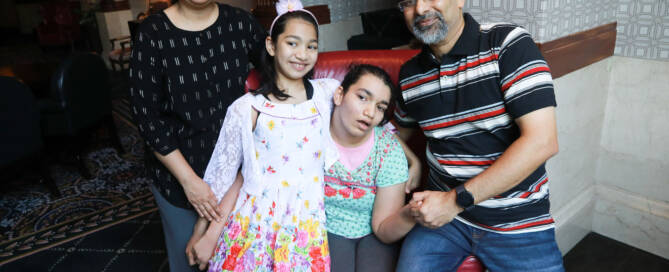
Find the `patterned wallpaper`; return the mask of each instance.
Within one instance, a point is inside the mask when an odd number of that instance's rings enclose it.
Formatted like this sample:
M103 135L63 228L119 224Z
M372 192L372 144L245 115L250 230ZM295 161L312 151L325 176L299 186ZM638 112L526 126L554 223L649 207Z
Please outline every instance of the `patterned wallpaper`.
M615 54L623 56L669 61L669 1L665 0L617 0L618 4L616 11L616 18L618 22Z
M511 22L525 27L537 42L549 41L577 32L589 29L604 24L616 21L615 15L616 0L494 0L470 0L465 2L465 11L470 13L481 22Z
M618 22L617 39L615 50L616 55L631 57L669 61L669 0L466 0L464 10L472 14L481 23L502 22L511 22L525 27L532 35L537 42L547 42L571 34L616 21ZM305 6L320 4L328 4L331 11L331 21L336 22L358 16L362 12L395 7L397 0L302 0Z
M491 0L470 0L465 2L464 11L469 13L480 23L485 23L508 22L520 25L526 28L532 35L535 40L539 41L543 33L539 30L540 22L544 20L541 15L542 5L545 5L546 0L524 0L513 1Z
M550 41L571 34L616 21L618 22L615 55L639 58L669 61L669 0L466 0L465 11L470 12L479 22L512 22L525 27L533 36L536 41L541 42Z

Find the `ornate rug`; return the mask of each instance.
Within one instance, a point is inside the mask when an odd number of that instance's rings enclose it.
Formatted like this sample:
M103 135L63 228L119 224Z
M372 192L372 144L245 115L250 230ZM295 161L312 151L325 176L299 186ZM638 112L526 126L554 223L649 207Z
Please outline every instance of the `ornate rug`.
M19 179L13 181L3 182L4 190L0 196L0 265L58 245L131 219L157 210L153 197L147 186L149 179L144 176L143 155L144 157L143 143L134 125L130 122L128 104L126 99L116 99L114 103L113 114L119 136L126 153L120 156L109 144L109 133L104 129L99 129L94 133L86 162L95 177L89 180L82 178L74 166L52 161L51 174L62 194L61 198L54 198L44 186L38 182Z

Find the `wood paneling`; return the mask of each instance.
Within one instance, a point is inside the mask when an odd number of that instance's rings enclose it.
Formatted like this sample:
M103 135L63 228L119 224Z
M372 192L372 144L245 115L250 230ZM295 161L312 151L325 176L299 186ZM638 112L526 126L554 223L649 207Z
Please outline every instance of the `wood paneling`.
M550 67L553 78L557 78L608 57L613 55L615 46L616 34L616 28L617 22L612 23L600 26L544 43L538 43L539 48Z

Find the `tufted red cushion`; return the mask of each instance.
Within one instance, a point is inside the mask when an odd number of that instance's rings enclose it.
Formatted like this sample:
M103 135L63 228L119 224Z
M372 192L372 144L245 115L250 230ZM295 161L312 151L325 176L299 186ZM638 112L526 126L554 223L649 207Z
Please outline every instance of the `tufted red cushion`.
M482 263L474 256L468 256L457 269L457 272L482 272L486 271L486 270Z
M380 67L389 73L392 81L397 84L400 69L401 65L417 54L420 50L351 50L347 51L336 51L319 53L318 60L314 68L314 78L333 78L342 81L351 63L372 64ZM457 272L480 272L485 271L483 264L474 256L468 256L458 268ZM252 70L247 78L246 85L246 91L259 88L260 82L260 74L257 70ZM425 153L416 151L424 151L424 139L415 140L422 143L418 147L414 147L415 143L408 143L419 157Z
M398 79L400 66L420 51L418 50L351 50L349 51L336 51L319 53L318 61L314 68L314 78L333 78L342 81L349 68L350 63L357 63L372 64L380 67L390 74L392 80L396 85ZM246 82L246 90L251 89L258 89L261 75L256 70L252 70L249 75Z

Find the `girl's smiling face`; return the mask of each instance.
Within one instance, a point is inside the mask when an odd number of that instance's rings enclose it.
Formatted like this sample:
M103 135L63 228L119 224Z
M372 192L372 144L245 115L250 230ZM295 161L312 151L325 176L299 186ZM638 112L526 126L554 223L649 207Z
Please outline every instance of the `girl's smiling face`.
M317 33L314 25L304 20L297 18L288 20L284 30L277 38L274 42L269 36L266 40L266 47L270 56L274 57L274 64L276 68L278 81L287 81L301 80L314 66L316 62L318 54L318 42Z

